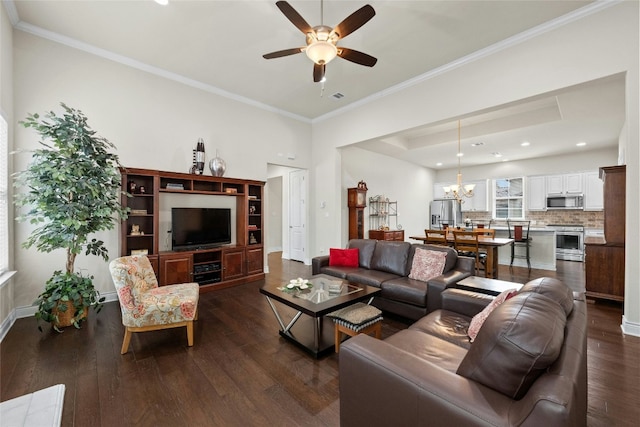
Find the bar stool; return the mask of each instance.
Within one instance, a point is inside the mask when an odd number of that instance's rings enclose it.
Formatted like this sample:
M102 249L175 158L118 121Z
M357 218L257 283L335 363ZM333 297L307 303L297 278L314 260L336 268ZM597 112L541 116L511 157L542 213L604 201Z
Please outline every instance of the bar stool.
M509 235L509 238L514 240L511 244L511 257L510 266L513 266L514 258L526 259L529 272L531 271L530 254L530 245L531 239L529 235L530 225L530 221L512 221L507 219L507 223ZM516 252L516 247L526 248L524 254Z

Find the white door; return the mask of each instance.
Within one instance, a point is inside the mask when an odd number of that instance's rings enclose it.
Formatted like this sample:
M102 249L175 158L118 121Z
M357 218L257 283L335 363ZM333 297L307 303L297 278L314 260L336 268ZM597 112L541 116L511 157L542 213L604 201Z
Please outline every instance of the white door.
M304 262L306 253L306 226L305 222L306 216L306 185L307 171L303 170L298 170L290 173L289 180L290 184L289 197L289 204L290 208L289 223L290 259Z

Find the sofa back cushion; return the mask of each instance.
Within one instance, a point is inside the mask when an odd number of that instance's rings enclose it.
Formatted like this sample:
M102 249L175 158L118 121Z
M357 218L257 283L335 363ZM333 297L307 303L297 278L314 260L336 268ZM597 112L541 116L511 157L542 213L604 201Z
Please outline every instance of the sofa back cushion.
M371 269L377 270L399 275L400 276L408 276L408 260L411 244L407 242L387 241L378 241L375 246L375 250L371 259Z
M376 245L377 241L372 239L351 239L348 243L348 248L357 248L359 251L359 267L370 269L371 267L371 259L373 255Z
M444 246L434 245L416 244L412 244L410 250L408 262L409 268L412 266L414 256L417 249L424 249L434 251L438 251L446 253L446 261L442 273L445 273L452 269L456 266L458 258L457 252L452 248Z
M458 368L457 374L482 384L517 400L523 397L534 382L558 357L563 346L566 321L565 312L558 304L546 297L532 292L518 294L501 304L488 316L470 349Z
M561 281L557 279L549 277L543 277L528 282L520 289L519 293L534 292L545 296L560 304L567 316L573 311L574 304L573 291L565 284Z

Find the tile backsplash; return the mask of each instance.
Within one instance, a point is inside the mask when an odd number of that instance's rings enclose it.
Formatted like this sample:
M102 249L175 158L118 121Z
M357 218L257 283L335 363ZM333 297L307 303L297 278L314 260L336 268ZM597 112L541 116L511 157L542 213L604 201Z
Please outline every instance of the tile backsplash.
M526 211L526 219L533 221L532 226L539 227L552 224L580 224L587 228L602 229L604 226L604 211L563 210L551 210L547 211ZM491 216L491 212L463 212L463 219L468 218L472 220L484 220L488 221ZM506 223L506 221L493 221L497 223Z

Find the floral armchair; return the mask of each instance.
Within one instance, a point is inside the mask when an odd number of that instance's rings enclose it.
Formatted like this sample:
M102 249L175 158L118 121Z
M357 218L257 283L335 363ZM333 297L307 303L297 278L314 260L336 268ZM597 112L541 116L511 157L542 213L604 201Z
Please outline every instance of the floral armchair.
M188 346L193 346L193 321L197 319L197 311L199 295L199 287L197 283L188 283L164 286L159 287L156 277L149 260L146 256L126 256L112 260L109 267L117 292L121 307L122 319L125 331L121 354L125 354L128 350L132 333L186 326L187 330Z

